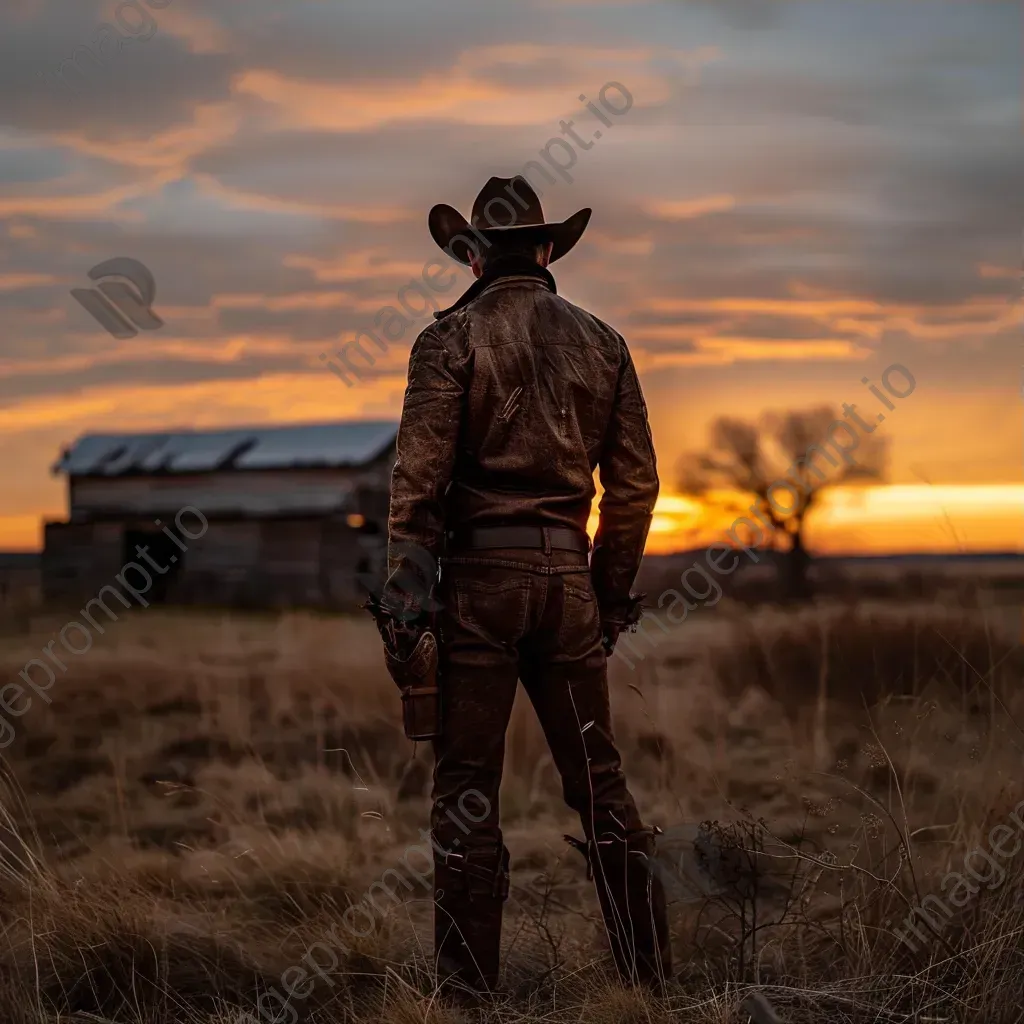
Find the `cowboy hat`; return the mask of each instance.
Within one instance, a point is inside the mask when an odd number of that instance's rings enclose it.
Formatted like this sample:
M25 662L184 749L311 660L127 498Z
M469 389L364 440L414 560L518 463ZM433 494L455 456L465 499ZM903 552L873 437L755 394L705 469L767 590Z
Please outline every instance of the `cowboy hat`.
M428 224L431 235L436 244L458 261L468 265L471 261L470 245L479 246L481 238L486 246L496 239L516 237L528 244L535 238L537 244L552 243L551 263L568 253L582 236L592 212L589 208L581 209L563 222L545 222L539 197L525 177L517 175L511 178L491 177L481 190L473 205L470 221L448 204L437 204L429 212Z

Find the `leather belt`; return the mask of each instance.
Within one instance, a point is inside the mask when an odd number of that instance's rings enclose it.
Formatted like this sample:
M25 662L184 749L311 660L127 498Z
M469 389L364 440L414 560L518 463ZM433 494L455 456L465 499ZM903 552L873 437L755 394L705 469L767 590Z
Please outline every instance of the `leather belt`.
M568 550L586 553L590 551L590 540L586 534L571 528L530 526L500 526L471 528L464 531L448 533L452 549L481 549L520 548L545 550Z

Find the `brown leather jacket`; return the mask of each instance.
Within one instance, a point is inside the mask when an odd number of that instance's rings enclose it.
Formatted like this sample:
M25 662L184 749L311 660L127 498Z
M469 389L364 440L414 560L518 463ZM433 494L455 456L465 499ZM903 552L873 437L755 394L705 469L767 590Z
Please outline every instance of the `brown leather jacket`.
M389 527L389 568L394 572L402 562L402 545L417 545L440 560L445 532L467 526L536 524L586 529L595 489L593 473L599 467L603 493L591 564L592 579L604 619L615 620L626 605L645 545L659 486L655 454L643 395L627 346L619 334L591 314L558 296L552 274L537 265L517 260L497 265L419 335L412 349L392 481Z

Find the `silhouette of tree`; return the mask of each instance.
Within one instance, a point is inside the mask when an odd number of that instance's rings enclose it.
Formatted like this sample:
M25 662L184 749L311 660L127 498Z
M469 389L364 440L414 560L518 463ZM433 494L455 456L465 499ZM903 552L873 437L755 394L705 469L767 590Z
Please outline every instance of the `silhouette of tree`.
M809 597L808 574L811 559L805 544L806 519L827 487L881 479L889 456L887 439L858 427L859 417L852 423L827 405L803 410L763 413L758 423L722 416L711 424L707 451L683 455L679 462L678 485L683 494L698 497L717 511L734 514L756 524L761 536L752 543L786 551L781 580L785 597L798 601Z

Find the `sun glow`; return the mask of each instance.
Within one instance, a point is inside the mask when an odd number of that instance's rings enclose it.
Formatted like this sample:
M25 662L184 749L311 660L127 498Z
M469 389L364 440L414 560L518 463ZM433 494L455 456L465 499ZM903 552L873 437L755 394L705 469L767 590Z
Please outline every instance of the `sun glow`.
M808 517L807 533L810 548L822 554L874 554L930 552L1024 551L1024 485L995 484L991 485L894 485L870 487L837 487L823 493L820 506ZM729 543L726 534L735 520L736 513L723 514L693 498L666 493L658 498L647 545L647 553L662 554L708 546L714 543ZM588 527L592 536L597 529L596 502Z

